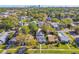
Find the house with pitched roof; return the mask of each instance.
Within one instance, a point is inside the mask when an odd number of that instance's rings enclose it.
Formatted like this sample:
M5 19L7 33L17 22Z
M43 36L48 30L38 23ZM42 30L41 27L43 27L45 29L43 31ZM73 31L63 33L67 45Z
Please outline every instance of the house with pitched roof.
M36 33L36 38L39 43L46 43L47 42L45 38L44 34L41 30L40 28Z

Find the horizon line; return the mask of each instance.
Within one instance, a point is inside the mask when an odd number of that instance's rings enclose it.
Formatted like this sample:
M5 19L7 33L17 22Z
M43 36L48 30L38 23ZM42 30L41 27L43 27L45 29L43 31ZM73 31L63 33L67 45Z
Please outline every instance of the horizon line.
M8 7L6 8L13 7L79 7L79 5L0 5L0 8L4 7L2 8Z

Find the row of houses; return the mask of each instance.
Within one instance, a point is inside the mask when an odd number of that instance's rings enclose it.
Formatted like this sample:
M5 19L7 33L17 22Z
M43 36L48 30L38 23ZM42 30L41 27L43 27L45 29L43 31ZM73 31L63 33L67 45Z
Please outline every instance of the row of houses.
M0 17L4 17L5 18L13 14L16 14L16 12L8 10L4 12L2 12L0 13Z
M47 34L47 39L44 33L40 28L36 33L36 38L37 40L40 44L45 43L54 43L58 42L69 43L70 41L68 37L62 32L58 32L58 36L51 33ZM9 33L7 32L2 36L0 38L0 44L4 44L7 40L7 38L9 35ZM16 40L16 37L14 37L8 41L7 43L7 47L8 49L11 45L15 44ZM26 45L24 43L20 45Z
M70 41L68 37L62 32L58 32L58 36L50 33L46 35L48 36L47 37L46 39L44 32L43 34L42 30L40 30L36 33L36 37L39 43L47 43L47 42L51 43L60 42L58 41L65 43L69 43ZM48 39L48 40L47 41L47 39Z

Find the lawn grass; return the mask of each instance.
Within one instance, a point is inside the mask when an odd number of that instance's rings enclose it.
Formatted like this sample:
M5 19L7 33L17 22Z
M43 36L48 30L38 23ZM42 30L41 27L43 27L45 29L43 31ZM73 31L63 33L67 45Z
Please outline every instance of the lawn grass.
M48 49L50 50L41 50L41 54L70 54L74 53L79 54L79 50L77 49L62 49L64 50L60 49L55 49L57 50L53 49L52 50ZM26 53L31 54L40 54L40 50L30 50L26 51Z
M67 45L65 44L63 44L59 43L61 44L57 47L55 48L60 49L69 49Z
M41 49L48 49L48 45L42 44L41 45Z
M69 45L71 49L78 49L78 48L72 45L73 44L67 44Z
M6 46L7 45L0 45L0 49L4 49Z
M9 49L8 48L7 53L14 54L17 52L17 49Z
M49 53L60 54L70 54L75 53L79 54L79 50L77 49L78 50L74 49L73 50L67 49L63 49L65 50L42 50L42 53Z
M62 44L60 43L60 45L58 47L53 45L49 45L49 47L47 47L48 45L45 45L45 44L41 44L42 45L42 48L41 48L41 54L47 54L48 53L48 54L72 54L72 53L76 53L79 54L79 49L72 46L71 44ZM27 51L24 52L28 54L40 54L40 49L29 49ZM51 48L50 46L52 46ZM69 45L67 46L67 45ZM44 47L45 46L45 47ZM68 47L69 46L69 47Z
M14 54L18 51L19 47L20 48L22 47L21 46L15 47L17 48L14 47L7 50L7 53Z
M3 49L0 49L0 53L4 52L3 51Z
M67 45L66 44L62 44L60 43L58 47L56 45L50 44L49 45L41 44L41 49L69 49Z

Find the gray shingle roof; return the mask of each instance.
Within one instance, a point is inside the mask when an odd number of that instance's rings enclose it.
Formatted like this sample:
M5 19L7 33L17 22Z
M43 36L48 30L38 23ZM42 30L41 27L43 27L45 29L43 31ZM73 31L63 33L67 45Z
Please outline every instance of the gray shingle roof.
M46 41L46 40L43 33L39 31L39 32L36 33L36 37L38 41L38 42L43 43L47 42Z
M66 36L65 36L63 32L60 32L58 33L60 38L61 42L68 42L69 40L70 39Z
M1 44L5 43L8 36L9 35L8 32L4 32L6 33L0 37L0 42L1 40L0 44Z

